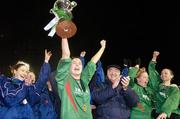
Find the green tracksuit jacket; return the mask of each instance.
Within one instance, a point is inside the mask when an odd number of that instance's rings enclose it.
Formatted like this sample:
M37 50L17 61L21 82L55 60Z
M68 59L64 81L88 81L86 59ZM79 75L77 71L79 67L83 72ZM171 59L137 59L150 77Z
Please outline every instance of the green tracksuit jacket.
M171 112L172 113L180 114L180 112L178 108L179 103L180 99L180 92L178 88L178 87L173 84L169 86L165 86L160 83L162 82L159 74L156 70L155 68L156 64L156 62L151 61L148 67L149 77L150 81L149 83L151 87L152 88L154 89L156 93L155 96L155 104L156 112L159 113L165 112L169 118L171 116Z
M131 119L152 119L151 115L152 107L152 97L153 93L152 89L151 89L148 87L145 88L141 86L136 83L135 82L136 79L135 78L138 71L138 69L134 67L133 67L129 69L130 83L131 84L129 84L132 89L136 92L139 97L140 103L142 106L142 108L141 108L137 106L132 108L131 111Z

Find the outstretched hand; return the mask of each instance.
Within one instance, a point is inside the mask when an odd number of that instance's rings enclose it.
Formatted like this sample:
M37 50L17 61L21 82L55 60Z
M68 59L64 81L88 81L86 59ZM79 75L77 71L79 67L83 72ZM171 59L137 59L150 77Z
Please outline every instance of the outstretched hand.
M91 61L95 63L96 64L98 62L102 55L105 49L106 45L106 41L104 40L102 40L100 41L101 47L98 51L91 59Z
M105 49L106 45L106 40L102 40L100 41L101 47L104 47Z
M159 54L161 54L157 51L154 51L153 53L153 57L158 57Z
M47 51L47 49L45 49L45 62L48 63L52 55L51 51Z
M160 53L158 51L154 51L153 54L153 56L152 61L156 61L156 60Z
M80 54L81 57L85 57L86 53L86 51L82 51Z

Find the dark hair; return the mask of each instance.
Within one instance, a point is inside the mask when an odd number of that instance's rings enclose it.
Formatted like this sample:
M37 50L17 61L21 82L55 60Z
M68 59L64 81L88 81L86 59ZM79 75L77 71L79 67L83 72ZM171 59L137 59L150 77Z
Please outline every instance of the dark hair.
M10 70L13 75L14 75L14 72L12 71L17 70L22 66L25 66L25 64L16 64L11 66L10 65Z
M112 67L116 68L120 70L121 69L119 65L114 64L112 65L107 66L107 70Z

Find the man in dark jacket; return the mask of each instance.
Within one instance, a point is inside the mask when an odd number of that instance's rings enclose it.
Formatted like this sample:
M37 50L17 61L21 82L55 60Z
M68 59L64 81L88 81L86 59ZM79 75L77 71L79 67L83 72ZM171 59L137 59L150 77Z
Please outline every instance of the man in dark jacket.
M129 83L129 77L124 77L120 75L121 71L120 72L120 67L117 65L109 65L107 69L107 76L105 82L100 88L93 91L92 93L93 99L96 105L96 119L129 119L130 117L130 111L131 107L135 106L138 102L138 97L136 93L128 87Z

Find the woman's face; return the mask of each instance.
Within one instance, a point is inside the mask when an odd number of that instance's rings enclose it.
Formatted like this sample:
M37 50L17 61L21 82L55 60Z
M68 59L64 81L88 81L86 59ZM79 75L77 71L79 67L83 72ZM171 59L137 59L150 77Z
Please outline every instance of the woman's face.
M135 79L137 79L137 83L141 86L143 87L147 87L148 81L148 73L147 72L143 72Z
M14 68L14 77L18 79L23 81L23 79L24 81L27 76L28 72L29 72L28 67L27 67L24 65L21 66L15 70Z
M83 68L81 60L78 58L74 58L72 61L71 68L70 66L70 71L72 75L80 75L82 71L82 67Z
M33 72L29 72L25 80L25 83L28 85L30 85L35 82L35 74Z
M163 69L161 73L161 79L164 81L170 81L173 77L173 75L169 69Z

